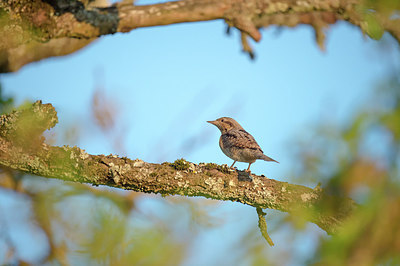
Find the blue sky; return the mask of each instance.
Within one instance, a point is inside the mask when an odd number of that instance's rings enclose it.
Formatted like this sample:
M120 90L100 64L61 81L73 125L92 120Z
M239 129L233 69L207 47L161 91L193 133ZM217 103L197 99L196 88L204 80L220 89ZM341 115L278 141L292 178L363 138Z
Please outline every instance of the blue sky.
M379 43L363 36L359 30L345 23L338 23L327 30L326 52L321 52L315 42L313 32L310 27L300 26L294 29L270 27L264 30L261 42L253 45L257 57L253 62L241 50L238 34L235 30L231 36L224 35L225 25L220 21L213 21L140 29L124 34L118 34L103 37L81 51L68 56L49 59L26 66L16 73L2 75L0 80L6 94L15 97L18 103L28 100L42 100L53 104L58 111L59 123L52 132L56 133L74 125L79 128L80 136L76 142L57 137L57 143L77 145L94 154L105 154L114 153L151 162L173 161L182 157L193 162L212 162L229 165L233 162L221 152L218 145L219 131L205 121L224 116L232 116L248 131L254 136L267 155L277 160L280 164L259 161L252 165L252 172L287 182L293 160L290 144L297 138L309 132L315 123L328 120L343 122L367 99L376 82L385 78L389 63L399 56L399 50L392 52L386 57L377 52ZM199 246L208 254L209 262L218 257L215 250L207 249L209 243L222 248L225 242L239 237L240 233L227 237L227 231L236 228L239 233L242 225L253 226L257 224L255 210L238 204L228 203L220 205L221 213L228 212L234 217L222 228L199 237ZM118 103L118 122L115 130L124 147L121 151L114 148L109 136L93 125L89 110L94 91L101 86L108 98ZM276 241L277 249L285 247L285 232L270 235ZM245 163L237 163L239 169L248 168ZM306 230L318 230L312 226Z

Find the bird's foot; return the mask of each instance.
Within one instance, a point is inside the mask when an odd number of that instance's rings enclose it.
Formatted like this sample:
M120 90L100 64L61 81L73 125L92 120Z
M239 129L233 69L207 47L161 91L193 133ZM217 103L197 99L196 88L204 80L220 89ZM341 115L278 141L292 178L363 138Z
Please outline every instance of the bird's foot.
M236 171L237 170L238 170L236 166L230 165L232 166L227 166L228 169L231 169Z

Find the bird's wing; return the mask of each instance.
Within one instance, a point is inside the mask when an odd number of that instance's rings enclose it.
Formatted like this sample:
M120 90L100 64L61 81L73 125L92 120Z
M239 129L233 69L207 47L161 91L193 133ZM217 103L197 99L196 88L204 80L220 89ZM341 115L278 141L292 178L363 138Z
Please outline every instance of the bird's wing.
M262 152L263 152L257 143L253 136L243 129L234 129L229 131L222 135L222 141L227 144L233 146L240 148L246 148L254 150L258 150Z

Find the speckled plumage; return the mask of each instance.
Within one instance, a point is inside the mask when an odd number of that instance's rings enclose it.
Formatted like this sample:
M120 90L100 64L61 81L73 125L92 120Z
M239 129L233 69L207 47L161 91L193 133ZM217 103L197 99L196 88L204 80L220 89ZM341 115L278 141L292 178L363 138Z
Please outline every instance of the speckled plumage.
M219 145L224 154L230 158L234 160L232 168L236 161L249 163L248 171L250 171L250 165L258 159L277 162L273 159L265 155L262 150L257 143L253 136L243 129L238 122L231 118L227 117L223 117L213 121L206 121L218 127L221 132L221 136L219 141Z

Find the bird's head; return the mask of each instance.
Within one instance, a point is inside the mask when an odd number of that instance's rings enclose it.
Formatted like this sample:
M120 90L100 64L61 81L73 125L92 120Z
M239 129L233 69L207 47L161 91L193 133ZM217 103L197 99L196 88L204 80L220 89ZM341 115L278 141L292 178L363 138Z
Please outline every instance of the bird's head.
M222 117L218 119L213 121L206 121L216 126L221 132L223 134L232 129L243 129L238 122L237 122L232 118L226 117Z

